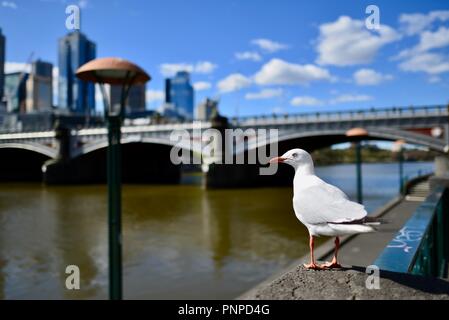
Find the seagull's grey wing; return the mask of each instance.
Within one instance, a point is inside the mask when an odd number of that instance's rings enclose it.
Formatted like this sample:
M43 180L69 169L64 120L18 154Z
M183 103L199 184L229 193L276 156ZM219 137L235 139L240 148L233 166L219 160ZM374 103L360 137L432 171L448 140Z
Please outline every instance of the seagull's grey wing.
M320 180L318 183L302 188L295 195L293 202L295 213L300 216L302 221L309 224L330 223L339 223L350 222L356 220L363 219L367 214L364 206L349 200L341 190Z

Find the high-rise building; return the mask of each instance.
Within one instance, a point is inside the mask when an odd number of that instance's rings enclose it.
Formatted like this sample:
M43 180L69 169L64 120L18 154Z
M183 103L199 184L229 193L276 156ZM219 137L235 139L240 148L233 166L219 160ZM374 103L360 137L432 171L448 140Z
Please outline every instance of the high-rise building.
M13 72L5 75L5 88L4 93L6 100L6 107L8 112L25 113L26 111L26 84L29 74L24 72Z
M129 91L127 99L125 105L125 109L127 113L131 113L145 111L146 107L146 84L136 84L131 87ZM121 94L122 92L122 87L117 85L110 85L110 100L111 106L120 105Z
M205 121L209 121L212 117L212 116L218 112L218 101L207 98L207 99L198 105L196 109L196 119L198 120Z
M176 73L174 77L166 81L166 103L170 103L174 105L175 109L179 116L188 119L193 119L194 99L194 91L192 86L190 83L190 77L189 72L181 71Z
M95 110L95 87L93 83L89 82L84 82L77 78L75 74L77 69L82 65L91 60L95 59L96 55L96 47L95 43L90 41L86 36L77 30L68 34L59 40L59 68L58 91L58 97L59 107L63 108L75 113L89 113Z
M0 28L0 105L2 102L4 94L5 78L4 68L5 60L5 54L6 38L2 35L2 31Z
M52 76L53 64L39 60L38 60L33 63L31 72L26 83L26 112L50 110L52 106L53 100L53 87L52 82L53 78Z

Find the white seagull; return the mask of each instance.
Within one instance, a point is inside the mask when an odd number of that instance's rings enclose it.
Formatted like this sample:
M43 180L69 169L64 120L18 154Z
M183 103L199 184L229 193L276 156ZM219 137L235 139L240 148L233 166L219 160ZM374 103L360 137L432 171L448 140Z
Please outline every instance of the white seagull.
M360 233L366 233L376 231L371 225L380 224L375 219L368 217L364 206L355 202L349 200L345 193L338 188L325 182L315 175L313 160L309 153L301 149L292 149L280 157L272 158L269 163L286 163L292 166L295 170L295 174L293 182L293 206L297 219L306 226L309 232L310 238L309 242L311 259L309 264L303 266L308 269L318 269L337 268L341 267L337 261L337 257L340 241L339 236ZM335 251L332 261L321 265L317 264L314 257L314 236L325 236L336 237L335 242Z

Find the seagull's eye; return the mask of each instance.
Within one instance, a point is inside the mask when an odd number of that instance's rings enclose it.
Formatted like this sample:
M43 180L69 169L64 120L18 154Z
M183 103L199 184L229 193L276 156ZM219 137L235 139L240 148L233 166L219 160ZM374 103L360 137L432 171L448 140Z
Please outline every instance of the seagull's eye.
M298 154L297 153L293 153L292 156L293 158L297 158L298 156Z

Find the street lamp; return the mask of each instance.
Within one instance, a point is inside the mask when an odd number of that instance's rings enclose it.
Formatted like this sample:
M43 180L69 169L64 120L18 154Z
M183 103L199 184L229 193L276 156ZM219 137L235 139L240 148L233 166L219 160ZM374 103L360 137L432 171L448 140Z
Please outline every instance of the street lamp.
M357 200L361 205L363 202L362 178L362 170L361 163L362 165L361 144L361 140L368 135L367 129L359 128L354 128L346 131L346 136L356 140L355 142L356 164L357 191Z
M122 244L121 221L121 124L124 116L126 100L131 86L137 84L144 84L152 78L142 69L136 65L123 59L117 58L100 58L91 61L81 66L76 72L76 76L83 81L90 81L99 84L102 92L108 128L107 169L108 193L108 212L109 234L109 293L110 299L117 300L122 299ZM119 105L111 105L104 88L104 83L114 85L121 85L121 97Z
M401 139L396 141L395 141L392 147L392 152L397 152L398 156L399 172L399 188L400 194L403 194L404 190L404 186L403 169L404 156L403 155L403 147L405 143L405 141Z

